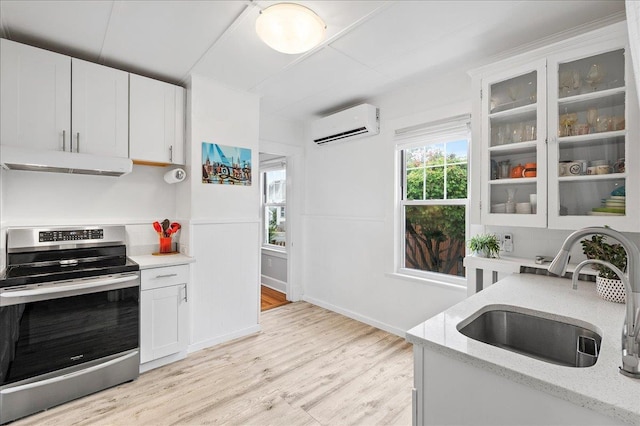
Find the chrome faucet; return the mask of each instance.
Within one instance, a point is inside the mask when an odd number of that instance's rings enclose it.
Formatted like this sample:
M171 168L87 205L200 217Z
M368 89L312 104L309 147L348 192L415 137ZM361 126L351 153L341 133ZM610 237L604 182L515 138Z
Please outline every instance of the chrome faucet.
M621 233L610 228L604 227L589 227L575 231L567 237L558 253L549 267L549 272L562 277L565 274L569 258L569 250L578 240L588 235L601 234L616 239L626 251L627 257L627 271L626 275L616 267L608 262L592 260L587 260L579 264L573 274L573 285L576 290L578 273L587 263L595 263L604 264L615 272L624 283L626 294L626 314L622 332L622 365L619 372L626 376L640 379L640 251L636 245Z

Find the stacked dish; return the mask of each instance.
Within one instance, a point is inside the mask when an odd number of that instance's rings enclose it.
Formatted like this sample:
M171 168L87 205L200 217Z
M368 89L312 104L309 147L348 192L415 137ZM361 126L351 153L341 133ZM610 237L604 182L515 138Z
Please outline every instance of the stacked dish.
M506 203L500 203L498 204L492 204L491 207L491 212L494 213L506 213Z
M522 202L524 203L516 203L516 213L519 214L531 214L531 203L527 202Z
M602 200L602 207L593 208L591 212L588 212L589 215L604 216L624 216L626 211L626 200L625 196L616 195L612 195L610 198Z

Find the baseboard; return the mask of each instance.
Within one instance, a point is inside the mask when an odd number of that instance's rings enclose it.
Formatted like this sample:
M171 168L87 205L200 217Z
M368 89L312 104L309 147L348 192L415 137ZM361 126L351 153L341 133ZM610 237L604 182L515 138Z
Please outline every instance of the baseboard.
M279 291L283 293L286 293L286 287L287 283L265 275L261 275L261 283L266 286L275 290Z
M302 299L307 302L332 311L380 329L403 338L406 336L406 331L363 315L354 312L334 305L312 297L303 295Z
M154 360L141 364L139 372L142 374L143 373L162 366L185 359L187 355L187 350L182 351L159 359Z
M261 326L257 324L250 327L246 328L224 335L198 342L194 344L189 345L187 352L189 354L200 350L214 346L218 344L259 332L261 331Z

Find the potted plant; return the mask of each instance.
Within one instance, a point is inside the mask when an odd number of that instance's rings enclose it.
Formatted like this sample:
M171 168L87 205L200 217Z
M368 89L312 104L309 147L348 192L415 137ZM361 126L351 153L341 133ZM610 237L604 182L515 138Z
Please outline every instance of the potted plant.
M610 244L605 241L605 236L597 234L588 239L581 240L584 253L588 259L595 259L608 262L615 266L623 272L626 272L627 264L627 257L625 249L619 244ZM596 278L596 290L599 296L606 300L619 303L625 303L626 296L623 283L614 271L604 265L594 264L593 268L597 270L598 274Z
M475 256L491 258L498 257L499 252L500 248L500 244L497 237L492 234L480 234L471 238L468 244L471 251L473 251Z

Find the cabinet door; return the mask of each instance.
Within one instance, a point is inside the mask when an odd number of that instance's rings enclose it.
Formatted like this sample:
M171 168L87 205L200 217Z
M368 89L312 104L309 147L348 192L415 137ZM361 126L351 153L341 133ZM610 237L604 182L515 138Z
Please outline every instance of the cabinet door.
M0 143L44 150L69 150L71 111L71 61L70 57L10 41L5 39L0 39Z
M550 58L548 71L549 85L549 131L551 136L549 147L549 228L569 229L607 225L619 230L638 232L640 228L638 221L640 198L637 188L638 178L638 158L640 158L637 103L633 102L636 96L628 53L625 45L626 39L591 44Z
M186 92L184 88L177 86L175 88L175 135L172 144L172 149L171 151L172 155L171 162L174 164L185 164L184 152L185 136L185 102Z
M481 169L482 173L482 205L481 216L483 224L510 226L546 227L546 199L547 195L546 166L546 61L540 60L484 78L482 82L482 136L483 152Z
M177 285L141 291L141 363L147 362L179 352L186 347L186 288L186 284Z
M184 140L184 89L170 84L131 74L130 79L130 158L139 161L165 164L176 163L183 163L183 143L177 144L176 139ZM180 121L175 117L179 109L182 109Z
M128 158L128 73L77 59L73 58L72 63L72 129L71 148L73 152L85 153Z
M137 75L130 74L130 158L136 160L163 163L169 163L169 153L164 150L165 130L165 85L161 82Z

